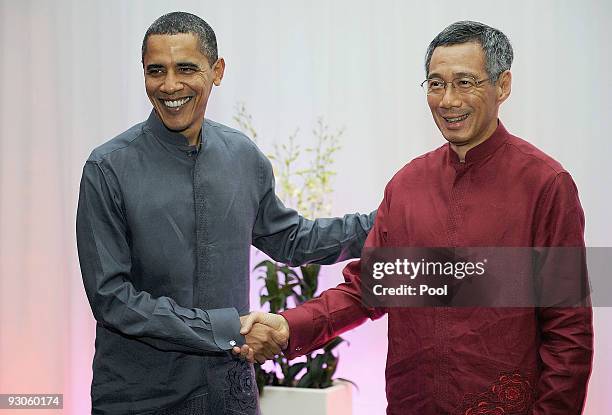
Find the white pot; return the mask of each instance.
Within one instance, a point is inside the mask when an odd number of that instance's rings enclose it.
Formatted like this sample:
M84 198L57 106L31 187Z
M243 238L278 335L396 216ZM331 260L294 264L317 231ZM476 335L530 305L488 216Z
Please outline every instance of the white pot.
M298 388L275 386L265 386L262 394L260 398L261 415L352 415L352 386L349 382L341 381L335 381L330 388L322 389Z

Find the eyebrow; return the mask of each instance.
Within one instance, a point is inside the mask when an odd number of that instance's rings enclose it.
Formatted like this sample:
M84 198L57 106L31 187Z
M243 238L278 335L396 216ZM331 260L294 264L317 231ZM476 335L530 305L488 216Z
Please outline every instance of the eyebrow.
M471 77L475 79L478 79L479 75L475 74L476 73L464 72L456 72L458 73L453 73L453 79L457 78L466 77ZM443 79L443 78L440 74L436 73L432 73L430 74L429 74L427 79L437 78L438 79Z
M195 63L191 62L180 62L175 65L180 68L188 68L198 70L200 69L199 65ZM146 66L147 71L152 70L160 69L164 69L165 66L161 64L150 64Z
M147 71L155 69L163 69L164 67L163 65L159 64L150 64L146 66Z
M178 62L176 67L185 68L198 69L200 68L198 64L190 62Z
M479 75L474 73L464 72L459 72L454 74L455 77L473 77L474 79L478 79Z

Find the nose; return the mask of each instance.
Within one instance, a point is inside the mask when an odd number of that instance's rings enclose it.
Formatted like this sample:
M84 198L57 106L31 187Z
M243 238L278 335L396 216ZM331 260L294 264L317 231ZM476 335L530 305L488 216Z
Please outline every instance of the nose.
M164 78L163 82L160 88L160 91L166 94L170 95L177 91L183 89L183 85L178 78L173 70L169 70Z
M446 109L454 107L460 107L462 102L461 103L460 95L455 89L453 85L449 83L446 86L444 93L441 100L440 99L439 107Z

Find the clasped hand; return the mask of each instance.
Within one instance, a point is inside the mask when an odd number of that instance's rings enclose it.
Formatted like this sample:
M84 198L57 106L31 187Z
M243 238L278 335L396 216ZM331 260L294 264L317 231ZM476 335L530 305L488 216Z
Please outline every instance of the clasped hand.
M240 317L241 325L241 334L245 335L246 340L246 344L241 347L236 346L232 350L233 353L251 362L265 363L266 360L272 359L279 354L287 347L289 339L289 327L287 322L283 316L274 314L261 312L253 312L248 315Z

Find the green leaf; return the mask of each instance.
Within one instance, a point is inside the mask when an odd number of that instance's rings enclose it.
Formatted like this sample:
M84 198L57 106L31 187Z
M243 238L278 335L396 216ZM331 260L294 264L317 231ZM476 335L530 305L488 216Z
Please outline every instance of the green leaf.
M276 296L280 290L279 286L278 285L278 281L272 278L266 278L265 282L265 286L267 291L269 295L274 296Z
M297 387L306 388L312 388L313 381L312 380L313 374L312 372L308 370L300 379L295 386Z
M318 278L320 271L320 265L313 264L300 267L302 275L301 286L302 295L307 299L311 299L315 296L318 286Z
M263 306L266 302L270 301L270 300L272 297L265 295L261 295L260 298L260 306Z
M255 270L264 267L268 268L270 265L275 266L275 263L269 260L264 260L254 266L253 270Z
M323 350L326 352L330 352L336 347L340 344L345 341L344 339L338 336L333 339L328 343L324 346Z
M296 277L298 277L298 275L295 270L291 268L286 265L285 265L278 267L278 269L281 272L285 275L290 275Z
M303 303L308 300L307 299L306 297L294 291L294 298L296 302L298 305Z
M334 380L339 381L343 381L352 384L359 393L359 388L357 384L354 382L348 379L344 378L337 378Z
M284 377L284 383L287 385L293 385L295 378L306 366L306 362L299 362L287 367L286 371L283 371Z
M307 370L306 374L302 377L296 386L301 387L319 388L321 381L321 376L325 373L323 372L324 354L318 354L311 360L307 362Z

